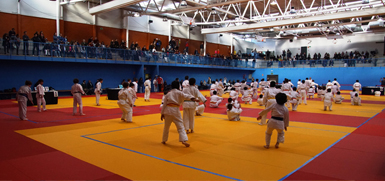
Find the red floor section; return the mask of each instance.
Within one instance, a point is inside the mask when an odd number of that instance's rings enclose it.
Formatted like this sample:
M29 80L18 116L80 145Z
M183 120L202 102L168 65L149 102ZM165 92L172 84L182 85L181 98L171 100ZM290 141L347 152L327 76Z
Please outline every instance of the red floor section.
M384 126L379 126L371 123L377 121L381 118L384 122L385 110L360 127L329 149L309 163L285 179L288 180L305 180L309 179L314 180L322 180L330 178L348 180L385 180L385 141Z

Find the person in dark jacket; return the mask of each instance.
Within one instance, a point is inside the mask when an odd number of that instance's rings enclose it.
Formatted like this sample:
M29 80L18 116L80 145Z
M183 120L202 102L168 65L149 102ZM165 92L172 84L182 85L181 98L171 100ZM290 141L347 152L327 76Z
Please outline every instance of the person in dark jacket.
M29 38L27 34L27 31L24 31L24 34L22 38L23 40L23 55L29 55L29 42L28 44Z
M3 36L3 42L2 44L4 48L4 54L5 54L9 53L10 39L10 38L6 32Z
M41 41L39 37L38 38L38 34L37 31L34 35L33 39L32 37L33 45L32 55L35 55L35 49L36 51L36 55L39 56L39 45Z

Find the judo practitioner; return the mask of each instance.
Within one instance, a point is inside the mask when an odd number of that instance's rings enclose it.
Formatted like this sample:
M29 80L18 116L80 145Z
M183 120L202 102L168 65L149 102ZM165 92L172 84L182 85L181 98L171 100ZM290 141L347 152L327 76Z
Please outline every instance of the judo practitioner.
M281 90L275 88L275 82L271 82L270 84L270 88L266 89L265 94L263 98L263 103L267 109L267 107L269 107L275 103L276 103L275 95L276 96L279 92L280 94ZM259 125L265 125L266 123L267 116L265 113L261 118ZM287 99L288 98L284 99L287 100ZM286 104L286 101L285 102Z
M283 92L284 93L289 96L290 92L292 91L291 84L288 83L288 79L285 79L281 87L281 89ZM289 109L290 107L290 103L291 102L287 101L286 105Z
M338 86L337 83L334 83L333 87L332 85L332 93L334 97L338 91L339 92L340 91Z
M260 94L258 99L257 102L259 105L259 106L263 106L264 105L263 102L263 94Z
M344 99L345 98L341 96L339 90L336 95L334 100L336 104L341 104Z
M192 133L194 132L195 116L196 104L194 101L188 100L184 100L183 107L183 119L184 127L186 131L186 134ZM203 97L199 91L195 86L196 81L195 78L191 78L187 81L189 82L189 86L184 86L183 91L184 94L186 94L190 95L194 97L201 102L203 102L204 105L206 101L207 101L205 97Z
M210 96L212 96L214 91L217 91L217 86L214 82L212 85L211 83L210 92Z
M252 84L252 98L254 99L258 99L258 81L260 80L256 79Z
M145 101L149 101L150 102L151 86L151 78L149 78L144 82L145 90L144 99Z
M264 78L262 78L259 84L260 91L263 92L265 88L267 88L266 84L264 80Z
M228 104L227 107L227 111L228 119L231 121L240 121L240 115L242 111L242 109L241 108L237 108L234 106L232 105L234 104Z
M352 99L352 105L357 105L361 106L361 98L360 98L358 93L356 93Z
M299 79L297 83L297 87L300 87L298 86L302 84L302 83L301 79Z
M339 90L340 88L341 87L339 83L338 83L336 78L335 77L333 82L332 80L332 84L334 85L337 84Z
M237 81L234 85L235 89L239 95L241 88L241 84L238 79Z
M214 108L218 108L219 104L222 102L223 98L218 96L217 97L217 93L215 90L213 93L213 96L210 97L210 107Z
M271 111L271 119L269 119L265 136L266 145L263 147L267 149L270 147L270 143L272 132L277 129L278 134L277 141L275 145L275 148L279 148L279 144L284 142L284 132L283 130L287 131L287 127L289 126L289 113L288 108L284 106L287 100L287 95L283 93L279 93L275 95L276 100L273 104L269 105L266 109L260 112L259 115L258 120L262 119L262 117L267 115L267 113Z
M31 93L31 88L32 82L27 80L25 83L25 85L20 87L16 95L16 98L18 102L19 112L19 118L22 120L28 120L27 115L27 101L29 100L32 104L33 106L33 101Z
M135 89L134 91L135 87L135 85L132 81L129 85L128 89L129 93L133 96L131 97L132 99L132 103L134 108L136 106L134 105L136 98L137 100L137 95Z
M230 94L230 98L232 98L232 100L236 100L237 101L239 96L237 90L236 92L236 88L232 87L234 88L231 88Z
M326 85L326 89L331 89L333 85L330 81L329 79L328 82Z
M315 92L315 89L312 85L308 90L307 95L309 99L312 98L313 100Z
M158 85L156 77L155 77L153 81L154 87L154 92L158 92Z
M75 78L73 81L74 85L71 88L71 92L73 96L73 114L74 116L77 112L77 105L79 105L79 114L82 115L86 115L83 112L83 108L81 95L83 94L84 95L85 93L80 84L78 84L79 82L79 80Z
M121 120L125 122L132 122L132 116L133 110L132 112L133 103L132 96L128 89L129 85L128 82L124 82L123 85L123 89L122 89L118 92L118 96L119 100L117 102L118 106L119 106L123 113L121 117Z
M217 92L218 96L220 96L221 97L224 93L225 86L223 84L222 79L219 79L219 82L217 84Z
M36 88L36 91L37 107L38 112L41 112L41 105L43 105L43 111L46 111L46 102L44 97L45 93L44 91L44 87L42 86L44 82L41 78L39 81L38 79L38 83L39 83Z
M327 89L327 93L325 94L323 99L322 100L324 103L324 111L328 110L327 109L328 106L329 108L329 110L332 111L332 103L334 100L334 98L331 92L331 89Z
M290 99L289 103L290 102L292 106L292 111L297 111L297 109L299 101L298 101L301 97L299 93L297 92L297 88L295 87L294 86L292 91L291 91L289 95Z
M190 83L189 85L189 76L185 76L185 79L182 84L183 89L189 87Z
M133 107L136 107L135 103L137 98L136 94L138 91L138 79L136 78L132 79L135 81L131 82L134 84L133 90L135 91L135 97L134 95L132 100L133 102Z
M165 119L164 126L162 142L165 145L168 139L169 131L170 126L173 121L176 126L177 130L179 134L179 141L188 148L190 145L188 142L187 144L188 138L184 128L183 121L181 114L179 110L180 106L184 101L184 100L188 100L195 101L195 97L191 95L185 94L181 91L179 91L179 82L175 81L174 80L171 84L172 90L169 91L165 97L163 107L161 111L161 120Z
M248 102L251 106L252 102L252 95L250 89L249 91L247 87L244 87L242 98L242 102L243 100L245 104L248 104Z
M359 80L355 80L357 81L353 84L353 87L356 91L359 95L359 92L361 88L361 83L360 85Z
M101 90L102 92L102 87L103 79L100 78L98 83L97 83L94 91L96 98L96 102L97 106L100 106L99 102L100 98Z
M306 95L307 91L306 92L307 88L305 82L305 80L302 80L302 85L301 83L298 87L298 90L300 94L301 97L299 103L299 104L303 103L301 102L304 101L304 104L307 105L307 99Z

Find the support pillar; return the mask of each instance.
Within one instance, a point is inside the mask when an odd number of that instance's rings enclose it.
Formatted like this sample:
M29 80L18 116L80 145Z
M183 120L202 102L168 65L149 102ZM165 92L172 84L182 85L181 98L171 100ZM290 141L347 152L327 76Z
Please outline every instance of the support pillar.
M206 34L204 34L204 57L206 54L206 48L207 38Z

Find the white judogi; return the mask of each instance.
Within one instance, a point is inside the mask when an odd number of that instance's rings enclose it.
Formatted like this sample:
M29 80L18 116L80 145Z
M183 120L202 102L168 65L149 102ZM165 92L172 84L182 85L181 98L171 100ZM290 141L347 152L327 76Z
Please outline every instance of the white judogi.
M99 81L96 85L94 92L96 97L96 104L99 105L100 96L101 92L101 86L102 86L100 82Z
M155 77L153 81L154 87L154 92L157 92L158 90L158 84L156 79Z
M335 93L336 95L339 90L338 85L333 85L332 88L332 93L334 97Z
M243 95L244 93L244 87L247 87L248 89L248 85L245 83L241 83L240 93Z
M292 88L294 85L291 81L289 81L287 82L291 85Z
M136 94L138 91L138 85L135 81L133 82L134 86L133 91L134 89L135 93L134 95L136 95L132 97L133 105L135 105L135 102L137 98Z
M190 130L188 129L194 130L195 116L196 104L194 101L188 100L184 100L183 107L183 121L185 130ZM202 102L205 102L206 100L195 86L188 86L183 88L183 93L190 95L198 99Z
M341 86L340 85L335 79L334 81L332 81L333 86L335 83L336 83L338 87L339 90Z
M318 88L318 84L314 82L311 82L310 86L315 88L316 85Z
M187 135L184 128L183 121L181 114L179 110L180 105L185 101L183 100L190 100L195 97L191 95L186 94L176 89L173 89L165 95L164 103L162 109L161 114L164 115L165 119L164 125L163 136L162 141L165 142L168 140L169 130L170 126L173 121L176 126L179 134L179 140L180 142L187 141L188 139Z
M252 97L253 99L257 99L258 97L258 82L256 81L252 83L253 88L252 89Z
M37 90L36 94L37 104L37 108L38 112L41 112L41 104L43 104L43 111L46 111L46 102L44 96L45 95L44 88L40 83L36 88Z
M215 108L217 108L221 102L222 102L223 98L216 95L214 95L210 97L210 107Z
M352 105L357 105L361 106L361 98L359 97L355 97L355 95L352 99Z
M233 106L231 110L227 110L228 119L231 121L239 121L240 119L240 115L242 111L242 109L241 108L237 108Z
M330 111L332 110L332 103L334 100L332 93L328 92L329 93L326 93L323 99L324 103L324 108L325 112L328 106Z
M200 100L205 100L203 104L201 105L200 106L198 102L195 102L197 107L196 106L196 110L195 110L197 115L202 115L204 113L205 107L205 102L208 100L201 94L199 94Z
M297 83L297 88L302 84L301 80L300 82L299 80Z
M17 93L16 98L18 102L19 110L19 118L22 120L28 120L27 115L26 117L27 111L27 102L28 100L32 101L31 88L29 86L25 85L20 87Z
M218 96L222 97L221 96L223 95L224 91L224 86L222 82L220 80L217 85L217 88Z
M313 99L314 98L315 90L313 87L311 87L308 89L307 96L309 96L309 99L311 95Z
M355 94L359 94L358 95L360 94L356 91L352 91L350 92L351 98L351 104L354 105L353 103L353 99L355 96Z
M318 93L317 94L320 99L321 97L321 101L322 100L326 92L325 90L318 90Z
M299 101L297 100L302 97L300 95L299 93L295 91L291 91L289 95L290 95L290 100L287 102L291 103L292 107L292 111L296 111L298 106Z
M133 102L131 93L130 93L128 88L123 88L125 89L121 89L118 93L118 95L119 101L118 99L117 103L122 111L123 113L120 119L128 122L132 122L132 115L133 113L132 108Z
M326 89L331 89L333 85L331 82L328 82L326 85Z
M144 98L145 100L149 100L150 99L151 87L151 81L150 80L146 80L144 83L145 89L145 93Z
M259 86L259 87L261 91L262 92L266 86L265 83L265 81L260 81Z
M131 96L132 100L133 106L137 97L136 93L134 89L134 88L129 87L127 88L132 97Z
M258 106L263 106L264 105L263 102L263 98L258 98L257 103L260 105Z
M303 99L304 102L306 106L307 104L306 89L306 85L304 84L302 84L298 86L298 90L300 93L301 98L300 99L299 104L301 104Z
M288 97L291 91L292 91L291 84L287 83L283 83L285 84L282 84L281 89L283 92L284 93L285 93ZM290 103L289 100L286 104L287 107L290 108Z
M272 117L268 122L265 141L266 141L266 145L270 145L271 136L273 131L273 130L277 130L278 134L277 141L279 143L283 143L284 141L284 129L289 126L289 113L288 109L284 105L280 105L276 103L273 103L264 110L259 113L260 116L265 117L266 117L267 113L271 111L271 115ZM279 118L283 120L281 120L277 119Z
M233 89L230 93L230 98L231 96L232 100L236 100L237 101L239 96L238 95L237 91L233 91Z
M189 87L190 85L189 84L189 80L184 80L182 84L183 89Z
M160 106L160 109L164 108L163 107L165 96L164 94L162 97L162 102Z
M83 114L83 108L81 96L82 94L86 94L85 93L83 90L81 85L77 83L75 84L71 87L71 92L73 96L73 114L76 114L77 110L77 105L79 105L79 113L82 114Z
M243 92L244 94L242 96L242 101L244 101L247 105L247 103L252 104L252 95L250 90L244 90Z
M279 89L274 88L276 87L272 87L270 88L269 88L265 90L265 94L263 98L263 104L264 104L266 108L270 106L275 103L276 103L276 102L275 98L276 94L280 93L282 91ZM260 123L258 124L262 125L266 124L266 115L267 114L263 115Z
M234 84L234 86L238 94L240 93L241 87L241 83L237 82Z
M359 93L359 91L361 88L361 84L359 82L355 82L353 85L353 88L357 91L355 92Z
M217 91L217 85L215 84L211 84L210 91L210 96L212 96L214 91Z
M335 103L337 104L341 104L344 99L341 95L336 95L334 99Z

